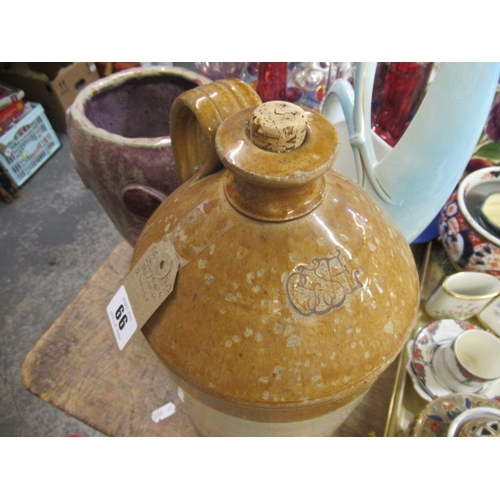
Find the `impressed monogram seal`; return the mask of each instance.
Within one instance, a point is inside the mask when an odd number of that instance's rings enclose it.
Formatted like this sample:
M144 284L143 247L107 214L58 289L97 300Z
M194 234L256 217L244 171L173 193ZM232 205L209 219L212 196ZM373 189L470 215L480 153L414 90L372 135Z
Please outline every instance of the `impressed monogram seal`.
M351 273L346 264L347 260L338 248L331 258L315 258L309 265L299 264L286 280L286 290L288 299L297 312L305 316L322 315L339 308L344 304L346 297L363 286L359 279L360 270L355 270Z

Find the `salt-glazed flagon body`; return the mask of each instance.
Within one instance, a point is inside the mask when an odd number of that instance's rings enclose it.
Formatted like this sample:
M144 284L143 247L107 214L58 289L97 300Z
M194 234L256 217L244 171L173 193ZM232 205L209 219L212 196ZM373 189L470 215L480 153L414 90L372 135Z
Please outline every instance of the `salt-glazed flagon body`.
M257 113L263 108L254 106L229 116L218 128L214 141L221 168L195 174L166 199L149 220L134 249L132 267L154 242L169 242L180 263L173 290L142 329L147 340L185 394L185 406L201 435L296 435L319 436L332 435L379 376L398 355L407 340L418 311L419 295L418 276L411 250L393 220L363 189L331 168L339 149L337 134L331 123L317 112L275 101L270 115L276 117L278 132L291 147L277 153L273 144L266 150L266 138L273 137ZM172 109L171 126L175 128L176 116L192 113L203 127L203 117L196 116L199 108L182 95ZM201 142L191 137L192 130L178 138L186 155ZM295 143L301 129L305 132L302 144ZM287 120L296 120L291 135ZM254 144L264 137L264 144Z

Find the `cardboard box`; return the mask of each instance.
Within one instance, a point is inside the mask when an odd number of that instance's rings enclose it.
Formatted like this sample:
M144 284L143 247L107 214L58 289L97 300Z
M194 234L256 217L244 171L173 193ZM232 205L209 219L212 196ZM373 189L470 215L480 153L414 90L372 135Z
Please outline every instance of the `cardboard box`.
M61 143L48 120L41 105L36 103L30 103L32 109L18 122L10 129L0 136L0 171L7 174L0 177L5 180L11 179L18 187L25 183L60 147Z
M58 63L54 62L46 63L9 63L3 66L0 72L0 81L17 87L23 90L27 100L42 104L46 114L54 129L59 132L66 132L66 110L73 102L79 91L89 84L99 79L99 77L95 63L80 62L70 63Z

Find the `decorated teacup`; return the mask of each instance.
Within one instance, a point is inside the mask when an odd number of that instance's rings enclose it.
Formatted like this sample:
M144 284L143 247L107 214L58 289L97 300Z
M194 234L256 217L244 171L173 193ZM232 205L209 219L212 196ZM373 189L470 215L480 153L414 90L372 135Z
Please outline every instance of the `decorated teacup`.
M483 272L500 277L500 227L497 232L495 225L485 214L483 208L488 198L500 193L500 167L492 167L476 170L463 178L444 206L440 214L439 229L442 243L450 261L458 270Z
M481 329L471 329L459 334L451 343L439 347L433 359L433 368L436 375L443 385L454 392L459 392L469 387L473 392L478 389L484 384L500 378L500 339L491 333Z
M437 319L454 318L452 319L462 320L470 318L481 312L500 292L500 280L490 274L470 271L471 272L460 272L447 276L427 301L425 308L428 315Z

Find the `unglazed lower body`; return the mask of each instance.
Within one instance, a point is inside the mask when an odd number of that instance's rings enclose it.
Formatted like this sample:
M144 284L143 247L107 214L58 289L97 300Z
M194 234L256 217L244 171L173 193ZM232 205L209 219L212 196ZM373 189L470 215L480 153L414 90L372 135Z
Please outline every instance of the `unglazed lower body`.
M204 437L328 437L333 435L361 401L366 393L346 405L331 412L317 417L299 421L278 423L274 422L264 422L245 419L227 414L214 409L186 393L184 393L184 402L187 411L197 431Z

